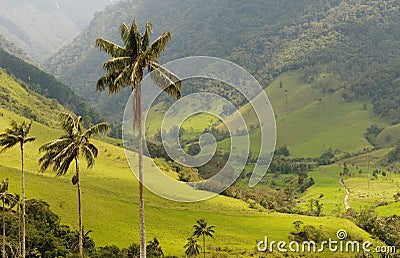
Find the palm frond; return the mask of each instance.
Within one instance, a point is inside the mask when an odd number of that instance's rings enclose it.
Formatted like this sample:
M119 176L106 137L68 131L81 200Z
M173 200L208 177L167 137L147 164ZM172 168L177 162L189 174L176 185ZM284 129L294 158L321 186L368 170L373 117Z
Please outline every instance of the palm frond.
M116 88L122 89L123 88L130 84L130 79L133 69L131 65L130 66L126 66L118 75L114 80L112 83L113 83L113 87Z
M181 97L181 81L177 75L166 69L156 62L152 61L149 65L150 76L154 83L169 95L178 99Z
M5 151L6 150L15 146L19 141L19 140L18 136L11 134L6 134L8 133L0 135L0 146L4 147L0 150L0 153Z
M92 144L87 144L82 147L82 154L84 155L87 162L87 166L88 168L93 167L95 162L95 158L97 157L98 153L98 149Z
M171 36L170 31L166 31L153 42L146 50L143 54L143 58L146 60L157 60L158 58L164 50L166 46L169 42L171 40Z
M0 193L3 193L8 191L8 177L7 179L3 179L1 183L0 184Z
M106 72L116 72L121 71L127 66L131 65L131 58L129 57L116 57L111 59L110 59L104 63L103 68Z
M102 122L104 123L101 123L94 125L88 129L84 132L83 137L88 138L90 138L93 134L97 134L101 133L105 134L106 133L110 130L110 127L108 123Z
M150 35L151 35L153 31L152 26L152 24L150 20L149 19L146 23L145 33L144 33L141 46L142 46L142 49L140 50L144 51L146 50L150 43Z
M140 43L141 45L142 37L138 30L136 19L134 19L131 25L129 36L129 39L126 45L127 51L128 49L131 53L129 56L136 58L139 54L139 50L141 49Z
M35 139L35 137L30 137L25 139L24 138L24 143L31 142L33 142Z
M127 85L118 85L114 84L114 82L119 75L119 72L110 71L99 79L97 82L96 86L96 90L102 92L100 91L104 91L107 86L109 89L109 94L114 94L119 92L122 88L126 86Z
M69 134L73 134L72 133L74 129L74 122L75 118L72 114L65 112L61 113L60 112L59 118L60 116L61 124L62 128Z
M76 143L71 141L70 144L61 150L58 150L57 156L56 154L53 158L53 159L55 163L59 162L60 161L64 159L62 158L67 156L74 155L75 155L76 149Z
M121 23L120 28L120 34L121 38L123 41L125 45L126 45L129 39L129 35L130 31L128 27L125 23Z
M40 153L45 152L52 149L56 149L60 150L66 147L71 141L71 139L67 137L59 137L61 138L57 139L44 143L41 147L40 145L39 150Z
M112 57L117 57L128 56L128 54L126 50L122 47L114 43L104 39L100 38L98 38L95 44L96 48L100 49L100 50L105 52Z
M75 155L70 155L66 157L65 157L61 163L56 163L56 168L57 176L65 175L66 174L68 170L70 165L75 158ZM60 164L62 165L59 165Z

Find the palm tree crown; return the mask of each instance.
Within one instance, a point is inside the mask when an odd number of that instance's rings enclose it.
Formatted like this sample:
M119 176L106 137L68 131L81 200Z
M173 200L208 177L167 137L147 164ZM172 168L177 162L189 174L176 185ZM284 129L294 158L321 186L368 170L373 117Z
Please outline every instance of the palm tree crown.
M11 127L6 129L4 134L0 134L0 146L2 146L3 147L0 152L2 152L8 149L13 147L17 144L23 145L25 143L34 141L36 139L33 137L27 137L28 133L29 134L32 122L28 123L24 121L20 124L14 120L10 123Z
M205 258L205 252L206 254L205 245L205 236L213 238L213 234L215 233L214 227L216 226L209 226L207 225L207 221L203 218L196 221L198 223L193 226L194 230L193 236L200 237L202 236L203 240L203 250L204 258Z
M41 163L40 171L43 172L48 169L49 166L53 166L52 170L56 172L58 176L65 175L67 172L72 161L79 157L81 151L87 162L87 167L89 168L94 166L95 159L98 154L98 148L89 141L92 135L100 133L106 133L110 126L106 123L101 123L94 125L88 129L84 130L81 117L75 117L68 113L63 113L59 116L62 120L62 127L65 131L67 133L59 138L46 143L39 148L40 152L44 152L44 154L39 160L40 165Z
M11 209L17 204L19 200L19 196L16 194L14 195L9 193L8 190L8 179L3 179L1 183L0 181L0 198L3 204L7 206L8 206L9 209Z
M147 21L143 35L138 31L136 20L135 18L130 27L123 22L120 27L120 36L125 46L121 46L99 37L96 41L96 47L105 52L111 57L103 66L105 73L98 81L96 87L97 91L104 91L107 86L110 94L115 94L128 85L134 90L140 83L143 78L144 72L146 68L151 73L151 77L156 84L160 87L168 94L179 99L181 95L180 90L181 82L177 76L171 72L161 67L157 60L171 39L170 31L165 32L152 43L150 43L150 36L152 33L152 25L150 20ZM137 126L138 119L136 114L134 121Z
M186 249L185 253L187 257L195 257L200 254L199 250L200 246L197 242L197 240L193 238L195 237L190 237L186 239L188 240L188 241L186 245L184 246Z

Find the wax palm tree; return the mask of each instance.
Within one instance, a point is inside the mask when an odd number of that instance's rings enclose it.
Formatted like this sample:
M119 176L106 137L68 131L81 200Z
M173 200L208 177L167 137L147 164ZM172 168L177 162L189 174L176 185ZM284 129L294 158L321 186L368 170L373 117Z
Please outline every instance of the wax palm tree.
M2 253L2 257L5 258L6 256L6 249L5 251L6 243L5 220L5 215L6 207L4 206L8 206L8 209L12 209L18 202L19 197L17 195L13 195L8 192L8 179L3 179L1 183L0 184L0 196L2 203L2 212L3 234Z
M94 247L94 243L92 239L90 238L89 234L92 233L92 230L89 230L85 232L84 225L82 228L82 235L83 235L82 239L83 249L89 251ZM69 240L69 245L72 250L74 250L79 249L79 245L80 241L79 236L80 236L80 232L78 231L79 232L74 232L74 233L73 237Z
M154 239L151 241L149 243L146 248L147 248L147 252L146 255L148 255L150 257L164 257L164 252L163 254L162 248L159 241L155 236Z
M25 191L25 183L24 160L24 144L30 142L34 141L36 139L33 137L28 137L30 130L32 122L28 123L24 121L20 124L14 120L10 123L11 127L6 129L4 134L0 134L0 144L3 148L0 151L1 152L13 147L19 143L21 155L21 164L22 180L21 178L22 186L22 257L26 257L26 246L25 242L26 236L25 227L26 221L25 223L26 218Z
M212 229L216 226L207 226L207 221L204 218L197 220L197 222L198 223L193 226L194 230L193 236L199 237L202 236L203 242L203 250L204 258L206 257L205 238L207 236L213 238L213 233L215 233L214 229Z
M171 96L178 98L181 96L180 89L181 83L176 75L161 67L157 60L160 55L164 50L171 38L170 32L166 31L152 43L150 45L150 36L152 32L152 25L150 21L147 21L143 35L139 32L135 19L129 28L126 24L122 23L120 27L120 34L124 45L120 46L116 44L101 38L96 40L96 47L110 55L110 59L104 63L103 68L106 74L98 80L96 88L99 91L103 91L108 87L109 94L116 94L123 88L127 86L131 87L133 96L133 113L132 117L134 129L138 129L139 145L138 151L139 179L140 229L140 257L146 257L146 237L144 212L143 161L143 151L142 126L141 83L146 69L151 73L151 77L155 83Z
M86 159L88 168L93 166L98 153L98 149L89 140L93 134L104 133L109 130L109 125L105 123L100 123L93 126L86 130L82 127L82 120L80 116L76 117L67 113L62 113L60 117L62 121L62 128L65 130L66 134L57 139L48 142L41 146L39 150L45 154L38 160L41 165L40 171L43 172L50 167L57 173L57 176L65 175L67 172L72 162L75 161L75 173L72 179L72 184L77 185L78 195L79 234L79 249L80 257L83 257L83 231L82 216L81 193L79 160L81 155Z
M186 245L184 246L186 249L185 253L187 257L195 257L199 255L200 254L199 249L200 249L200 245L198 244L196 239L193 238L195 237L191 237L187 238L188 241Z

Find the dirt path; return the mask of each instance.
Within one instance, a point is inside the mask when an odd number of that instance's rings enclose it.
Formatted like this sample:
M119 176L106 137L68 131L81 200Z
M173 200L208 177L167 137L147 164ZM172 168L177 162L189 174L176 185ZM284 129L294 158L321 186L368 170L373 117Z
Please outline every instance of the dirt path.
M339 182L342 186L345 189L346 193L343 200L343 203L346 211L351 208L350 203L349 205L350 190L345 184L343 179L341 178L340 177ZM323 174L323 175L333 179L337 179L337 177L335 177L325 172L324 170L320 169L320 173Z
M346 211L352 207L349 204L348 200L350 196L350 191L349 189L345 184L343 179L339 179L340 184L343 186L346 192L346 193L343 200L344 206Z

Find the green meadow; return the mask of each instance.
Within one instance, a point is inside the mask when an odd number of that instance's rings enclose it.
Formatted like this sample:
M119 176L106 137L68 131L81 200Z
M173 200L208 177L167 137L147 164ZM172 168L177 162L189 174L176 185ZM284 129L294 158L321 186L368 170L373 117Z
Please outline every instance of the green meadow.
M192 227L198 218L206 218L210 225L216 225L215 239L207 241L207 249L229 256L248 257L255 249L257 240L261 240L266 236L272 240L288 240L288 236L293 229L293 221L302 220L305 225L312 225L323 230L325 236L334 238L337 230L345 229L353 239L371 240L370 236L350 221L334 217L336 208L342 207L344 191L338 180L337 171L339 167L335 164L309 173L317 182L302 196L299 204L302 209L307 209L307 202L310 198L322 200L324 217L314 217L284 214L251 209L247 202L219 195L206 201L190 203L175 202L158 196L150 191L145 191L146 215L146 227L148 240L155 237L159 239L165 253L179 256L183 254L186 240L192 233ZM115 141L105 138L93 141L99 147L99 154L94 169L85 169L82 161L82 171L83 219L86 230L92 230L91 236L98 246L115 244L120 247L126 247L131 243L139 241L139 227L138 182L126 159L124 149L108 143ZM357 139L349 143L348 151L357 149L369 144L362 139L362 133L373 115L371 109L361 110L362 102L343 103L338 93L324 97L322 102L314 100L320 95L313 96L308 99L309 103L299 103L296 111L287 112L281 111L286 105L279 106L278 99L281 90L275 81L270 87L270 98L277 111L278 131L278 144L287 144L293 156L316 156L328 146L335 148L336 135L324 140L331 132L351 133ZM31 135L37 138L35 142L26 144L26 182L27 198L41 199L49 203L52 210L61 216L61 221L75 229L78 223L77 208L77 188L71 184L72 170L65 176L57 177L52 172L38 173L39 146L48 141L58 137L62 134L57 125L57 113L64 111L62 107L37 95L31 95L8 75L1 73L2 79L8 83L2 89L14 92L12 104L22 113L16 114L0 107L0 132L8 127L12 118L20 121L29 119L23 117L24 104L28 98L37 104L39 110L33 110L46 125L34 122L32 126ZM8 177L10 182L10 192L20 193L20 155L17 147L0 154L0 178ZM206 127L217 122L217 118L210 115L198 115L188 118L184 123L184 128L194 135L200 133ZM350 189L356 193L363 190L365 179L363 175L346 181ZM374 203L375 199L367 198L366 202L355 194L350 197L351 205L358 208L366 204ZM287 88L296 82L296 75L289 73L279 78ZM309 141L298 140L313 134L312 130L319 126L318 131L328 130ZM382 214L391 214L399 207L397 203L389 203L390 212L383 208L377 210ZM288 101L302 98L302 90L288 92ZM384 193L388 199L394 190L393 185L400 182L400 178L394 178L394 183L388 181L386 186L393 189ZM315 121L315 117L324 117L326 112L332 108L339 109L338 114ZM156 111L148 131L156 133L153 121L160 121L160 117ZM257 142L253 139L257 134L257 128L251 135L253 142L251 148L256 154ZM377 188L370 189L378 193L378 186L385 179L379 179L371 184ZM161 159L156 162L163 169L167 171L168 167ZM351 139L339 138L338 146ZM305 91L312 86L305 84L300 87ZM163 171L173 177L178 176L173 172ZM307 118L310 123L299 123ZM361 156L358 163L365 162ZM227 142L218 143L223 147ZM169 186L159 184L160 188ZM149 163L150 159L145 159L145 163ZM377 122L384 123L377 118Z
M292 223L297 220L302 220L305 224L323 228L327 235L333 236L338 229L346 229L350 235L364 239L370 239L369 235L347 220L330 217L323 217L319 218L257 211L249 208L248 204L239 200L222 196L218 196L206 201L191 203L182 203L163 199L146 190L145 196L146 206L146 217L148 238L157 237L160 241L166 254L181 255L184 251L183 245L192 232L192 227L196 220L203 217L216 227L215 239L207 242L211 250L221 248L232 254L247 256L254 250L256 241L266 236L275 240L286 240L293 227ZM100 151L94 169L83 169L82 178L83 210L83 219L86 230L94 230L91 234L97 245L114 244L123 247L139 240L138 217L138 184L126 161L123 149L97 140L95 142ZM45 142L59 136L61 132L36 123L32 127L31 135L36 137L36 141L26 145L26 163L27 173L26 177L27 197L45 200L50 204L51 209L61 216L61 222L77 229L77 200L76 189L71 182L72 172L62 177L56 178L52 172L38 173L38 147ZM9 177L11 192L20 192L20 165L18 147L1 154L1 162L0 177ZM23 119L4 109L0 110L4 114L0 122L0 131L8 126L8 117Z

